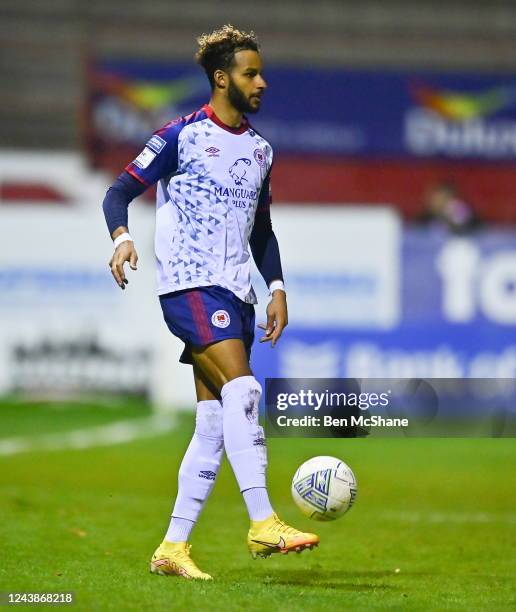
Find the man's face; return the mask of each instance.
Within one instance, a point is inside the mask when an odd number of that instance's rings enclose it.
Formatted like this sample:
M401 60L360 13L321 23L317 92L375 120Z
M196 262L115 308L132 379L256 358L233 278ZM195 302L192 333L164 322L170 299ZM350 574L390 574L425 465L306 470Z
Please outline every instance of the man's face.
M262 76L262 64L260 56L256 51L250 50L243 50L235 53L233 66L229 72L228 97L229 101L234 108L242 113L256 113L260 110L261 97L267 86L265 81Z

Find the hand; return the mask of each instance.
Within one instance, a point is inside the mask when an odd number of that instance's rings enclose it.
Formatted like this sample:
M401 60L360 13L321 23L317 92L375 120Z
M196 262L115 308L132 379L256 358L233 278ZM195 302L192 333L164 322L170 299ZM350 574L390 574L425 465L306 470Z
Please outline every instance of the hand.
M286 297L285 291L278 289L273 292L272 298L268 305L266 310L267 318L267 324L259 324L258 328L265 330L265 335L260 340L261 343L271 341L271 347L274 347L281 335L284 329L288 324L288 315Z
M124 263L128 261L132 270L137 270L137 266L138 256L132 241L124 241L116 249L108 265L115 280L121 289L124 290L129 281L126 279L124 268Z

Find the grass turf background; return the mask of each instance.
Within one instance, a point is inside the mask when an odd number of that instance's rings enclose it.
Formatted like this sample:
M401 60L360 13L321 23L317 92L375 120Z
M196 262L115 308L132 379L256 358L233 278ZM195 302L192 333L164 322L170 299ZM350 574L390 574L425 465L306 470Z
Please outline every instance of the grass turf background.
M192 538L192 554L201 568L214 576L214 583L206 584L149 575L148 560L164 534L176 488L176 472L193 428L192 415L181 415L175 430L157 437L109 447L29 453L0 458L0 591L75 592L74 610L134 609L211 610L358 609L508 609L516 607L516 444L514 439L455 439L269 440L269 476L271 497L279 515L299 528L316 531L322 538L318 551L253 561L246 551L247 516L233 476L226 461ZM313 523L299 513L290 498L290 480L299 463L316 454L333 454L345 460L355 471L360 486L356 506L338 522L326 524ZM64 406L60 404L27 405L11 403L0 404L0 438L37 433L61 431L140 416L149 409L134 403L111 409L94 405Z

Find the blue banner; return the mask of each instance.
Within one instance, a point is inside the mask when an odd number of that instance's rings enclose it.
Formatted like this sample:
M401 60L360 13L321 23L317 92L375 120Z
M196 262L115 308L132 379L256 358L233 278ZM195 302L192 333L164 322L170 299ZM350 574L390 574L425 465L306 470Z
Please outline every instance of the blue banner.
M387 329L379 330L364 326L360 329L346 329L341 326L311 329L293 319L275 349L256 343L253 352L253 368L261 380L270 377L301 378L307 377L424 378L516 378L516 235L512 232L483 232L469 238L454 238L436 231L404 230L400 258L400 321Z
M269 66L264 74L269 86L260 113L251 121L274 145L277 151L297 153L338 154L368 157L451 159L516 160L516 77L509 75L485 75L461 73L382 72ZM192 112L208 100L210 93L207 81L201 69L191 64L172 64L120 61L98 62L90 72L91 127L92 139L99 146L109 147L120 143L140 146L152 131L175 116Z

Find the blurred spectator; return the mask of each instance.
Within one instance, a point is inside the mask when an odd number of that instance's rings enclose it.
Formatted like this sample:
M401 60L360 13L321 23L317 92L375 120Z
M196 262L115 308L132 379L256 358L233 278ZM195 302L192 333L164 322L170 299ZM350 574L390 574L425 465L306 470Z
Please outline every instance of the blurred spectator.
M425 195L424 206L423 212L417 220L421 223L430 226L443 227L456 234L463 234L468 233L476 229L481 223L479 218L471 206L460 197L454 184L449 182L441 182L431 187Z

